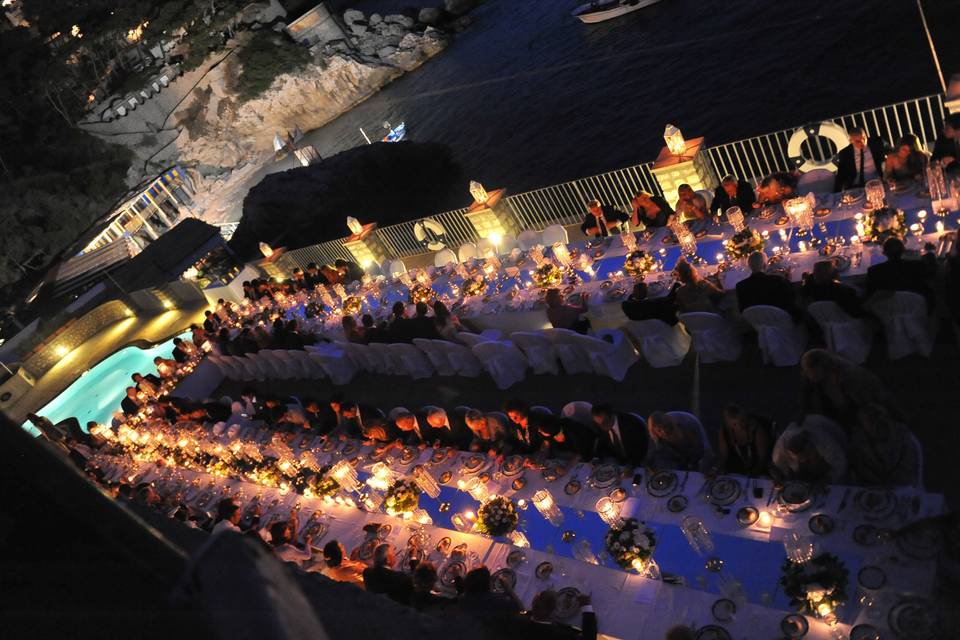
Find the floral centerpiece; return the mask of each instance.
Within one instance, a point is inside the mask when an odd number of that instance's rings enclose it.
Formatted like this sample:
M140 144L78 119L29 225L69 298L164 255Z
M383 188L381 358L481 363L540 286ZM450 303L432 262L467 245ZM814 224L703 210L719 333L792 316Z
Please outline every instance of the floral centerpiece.
M731 260L735 260L747 257L753 253L764 249L765 242L762 236L756 231L745 225L742 231L735 234L729 239L723 242L724 250L727 255Z
M648 273L656 268L656 262L652 255L648 255L642 250L635 250L626 257L623 270L629 275L635 278L641 279Z
M519 522L519 516L513 502L508 497L493 495L482 503L477 512L476 531L480 533L492 536L503 536L515 530Z
M466 297L481 295L486 292L488 284L485 278L481 275L477 275L465 281L462 287L462 292L465 298Z
M361 302L359 298L355 296L350 296L345 299L343 303L343 311L344 315L357 315L361 310Z
M327 474L332 465L328 465L321 468L319 472L306 477L303 492L306 496L309 489L310 497L315 497L319 498L332 497L340 491L341 485L334 479Z
M412 481L401 479L393 483L388 489L385 495L383 503L386 512L390 515L397 515L411 512L418 508L421 489Z
M780 581L786 595L791 598L791 604L801 613L825 617L846 602L849 573L843 562L833 554L823 553L804 563L795 563L787 559L783 566Z
M882 245L889 238L894 237L902 240L907 232L907 226L905 222L905 215L902 210L889 207L883 207L872 211L864 210L862 224L863 230L861 234L863 242L871 242Z
M540 288L550 288L555 287L561 284L563 273L560 267L551 262L544 262L535 270L530 274L535 285Z
M410 298L412 302L416 304L421 302L428 303L434 296L434 291L427 285L420 283L416 283L410 290Z
M625 569L640 569L645 561L651 557L656 546L656 538L654 532L643 523L634 518L625 518L621 523L611 527L605 537L605 549L619 566Z

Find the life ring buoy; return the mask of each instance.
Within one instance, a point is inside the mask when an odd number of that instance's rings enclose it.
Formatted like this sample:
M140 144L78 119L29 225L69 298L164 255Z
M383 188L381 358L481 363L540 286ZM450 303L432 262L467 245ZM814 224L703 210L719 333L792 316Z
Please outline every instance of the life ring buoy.
M441 223L433 219L428 218L419 221L414 225L413 229L415 237L420 244L430 251L440 251L446 247L445 229Z
M823 161L817 161L806 158L802 152L802 143L815 137L824 137L831 141L835 144L838 151L846 146L849 142L848 132L842 127L830 121L826 122L812 123L796 130L789 139L787 149L789 159L801 172L805 173L817 169L825 169L835 173L837 169L833 156Z

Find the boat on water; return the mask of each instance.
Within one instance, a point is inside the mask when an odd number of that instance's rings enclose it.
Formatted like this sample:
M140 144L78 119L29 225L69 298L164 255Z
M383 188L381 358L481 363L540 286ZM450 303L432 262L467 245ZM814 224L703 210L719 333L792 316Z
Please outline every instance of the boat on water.
M587 24L603 22L638 10L654 4L661 0L595 0L577 7L571 14Z
M383 127L387 130L387 134L383 136L382 141L385 142L397 142L403 140L406 134L405 122L402 122L394 128L389 122L384 122ZM372 144L372 141L362 127L359 127L360 132L367 144Z

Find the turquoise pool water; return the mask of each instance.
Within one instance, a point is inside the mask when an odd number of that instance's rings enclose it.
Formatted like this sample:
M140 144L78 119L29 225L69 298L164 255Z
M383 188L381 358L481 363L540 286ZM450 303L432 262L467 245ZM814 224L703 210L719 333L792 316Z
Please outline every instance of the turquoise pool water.
M109 424L113 413L119 409L127 387L132 383L130 376L135 372L146 373L155 372L153 361L158 355L169 359L173 350L172 340L144 349L133 346L124 348L108 357L86 372L65 390L36 413L50 419L54 424L69 417L76 417L84 428L89 421ZM24 428L33 433L39 434L31 425L25 423Z

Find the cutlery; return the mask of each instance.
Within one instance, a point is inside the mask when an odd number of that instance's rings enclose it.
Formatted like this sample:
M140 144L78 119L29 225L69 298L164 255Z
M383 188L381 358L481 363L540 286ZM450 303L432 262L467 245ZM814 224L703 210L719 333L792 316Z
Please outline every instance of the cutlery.
M684 477L676 493L678 494L682 494L685 488L690 472L688 469L685 473Z
M846 488L837 511L838 514L842 512L846 507L850 492L850 488Z

